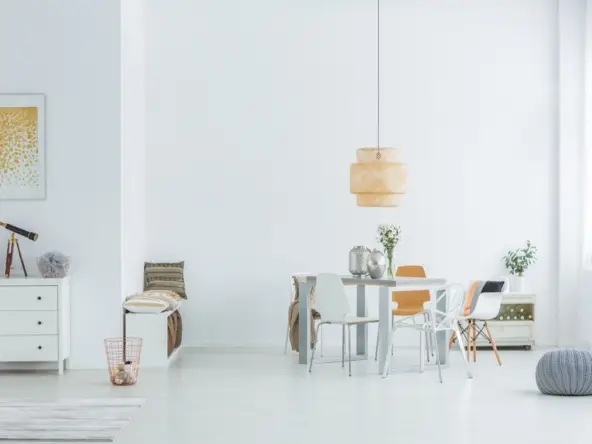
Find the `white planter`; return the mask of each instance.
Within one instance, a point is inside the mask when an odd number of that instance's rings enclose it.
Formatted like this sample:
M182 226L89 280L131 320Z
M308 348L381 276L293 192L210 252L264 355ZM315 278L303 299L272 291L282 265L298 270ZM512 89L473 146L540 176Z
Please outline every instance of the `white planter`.
M523 276L511 275L510 278L510 291L513 292L523 292L524 290L524 278Z

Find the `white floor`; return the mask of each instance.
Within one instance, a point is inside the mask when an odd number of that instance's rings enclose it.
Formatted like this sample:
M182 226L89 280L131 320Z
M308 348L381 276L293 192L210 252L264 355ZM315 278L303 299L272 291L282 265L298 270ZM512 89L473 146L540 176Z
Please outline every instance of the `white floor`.
M454 353L451 367L444 370L444 384L439 384L434 369L420 375L415 368L417 353L411 350L400 351L394 373L387 379L378 378L374 361L352 363L354 376L350 379L338 363L315 366L311 375L291 357L272 351L250 350L218 352L186 349L170 370L143 370L136 387L111 387L105 371L71 371L61 378L51 374L1 374L0 379L1 398L110 397L125 396L146 398L147 402L116 442L129 444L198 443L276 444L357 443L413 443L436 442L443 444L531 443L589 443L592 435L592 397L575 398L542 396L538 393L534 380L534 371L541 351L503 351L504 366L498 367L490 351L480 351L474 368L475 380L466 378L458 353Z

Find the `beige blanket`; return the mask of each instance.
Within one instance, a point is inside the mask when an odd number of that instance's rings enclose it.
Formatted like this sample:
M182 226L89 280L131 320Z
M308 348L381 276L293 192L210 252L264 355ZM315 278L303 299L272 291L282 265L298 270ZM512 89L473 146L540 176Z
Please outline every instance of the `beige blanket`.
M299 351L299 316L300 312L299 305L299 287L295 277L293 277L295 292L295 297L290 305L288 315L289 335L292 351ZM311 347L313 347L316 342L316 337L315 322L311 322L310 329L311 327ZM313 309L311 309L311 315L313 320L320 319L320 314ZM308 295L311 306L314 299L314 286L311 290L310 295Z

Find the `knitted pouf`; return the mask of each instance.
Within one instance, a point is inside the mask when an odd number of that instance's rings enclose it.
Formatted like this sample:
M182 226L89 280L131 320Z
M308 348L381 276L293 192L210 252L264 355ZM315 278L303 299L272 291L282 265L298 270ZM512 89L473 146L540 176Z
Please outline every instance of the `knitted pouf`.
M592 353L586 351L571 349L562 349L545 353L539 361L536 368L536 382L539 389L543 394L570 396L592 395Z

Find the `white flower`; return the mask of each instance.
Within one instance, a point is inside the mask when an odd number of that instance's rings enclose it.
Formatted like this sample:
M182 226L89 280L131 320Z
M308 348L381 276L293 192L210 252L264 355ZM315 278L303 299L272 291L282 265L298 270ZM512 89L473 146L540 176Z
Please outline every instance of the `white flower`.
M401 228L393 224L381 224L378 228L378 234L377 239L380 244L384 247L385 251L392 253L392 252L398 243L401 237Z

